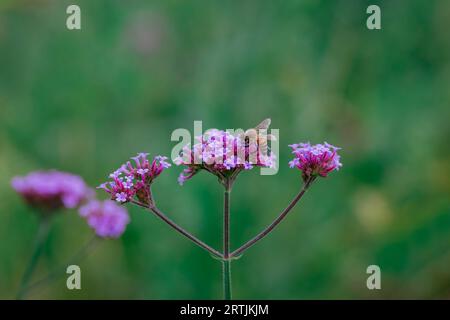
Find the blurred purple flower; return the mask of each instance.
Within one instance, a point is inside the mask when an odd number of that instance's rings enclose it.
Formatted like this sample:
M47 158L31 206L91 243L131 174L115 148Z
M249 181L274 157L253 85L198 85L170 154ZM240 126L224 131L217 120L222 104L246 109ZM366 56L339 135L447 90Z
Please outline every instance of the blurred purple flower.
M303 143L288 145L293 149L292 153L296 156L293 160L289 162L290 167L292 168L296 167L302 171L302 176L305 181L311 177L319 176L326 177L328 173L334 170L338 170L342 165L340 161L340 156L337 152L340 148L336 147L325 142L324 144L311 145L310 143Z
M84 201L92 197L94 193L85 183L81 177L69 173L53 170L49 171L38 171L32 172L25 176L17 176L12 179L11 184L15 191L19 193L31 206L48 211L58 209L62 207L69 208L74 208L78 206Z
M118 205L112 201L108 200L101 202L96 200L92 200L85 205L79 208L80 215L86 219L89 226L94 229L97 236L108 238L118 238L123 234L130 219L127 210L123 207Z
M135 197L141 202L147 204L151 202L150 186L156 177L160 175L163 171L171 166L167 161L167 157L161 156L156 156L151 162L147 159L148 153L139 153L136 157L132 157L134 164L129 161L114 172L109 175L112 180L102 184L97 188L102 189L111 195L111 199L121 203L129 202Z

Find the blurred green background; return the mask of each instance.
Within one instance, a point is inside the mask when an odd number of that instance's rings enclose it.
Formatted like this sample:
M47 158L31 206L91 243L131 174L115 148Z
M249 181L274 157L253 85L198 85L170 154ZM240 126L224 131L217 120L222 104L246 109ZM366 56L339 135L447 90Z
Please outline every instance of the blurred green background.
M450 0L340 1L311 0L259 1L123 1L117 0L37 1L1 0L0 5L0 293L0 298L13 299L31 252L38 219L10 188L10 178L33 170L54 168L79 174L93 187L101 183L109 173L139 151L168 155L175 144L169 138L175 128L193 129L193 120L203 120L203 128L247 128L270 116L273 128L280 128L280 170L276 176L260 176L257 170L241 174L232 192L232 245L234 249L261 230L290 200L300 187L299 172L289 169L290 150L286 145L302 141L331 143L342 147L342 170L318 181L279 228L232 264L234 297L239 299L450 298L450 90L450 44L448 32ZM81 264L83 290L67 291L64 276L30 294L33 299L77 299L81 298L130 299L221 299L221 264L142 210L129 207L132 221L121 239L101 242ZM173 167L160 177L153 189L160 208L176 221L217 249L221 247L222 189L214 177L203 172L180 188L176 180L181 168ZM93 234L75 210L56 216L34 279L66 262ZM66 30L66 6L76 2L82 10L82 31ZM366 28L368 4L379 4L382 11L382 31L371 31ZM382 272L382 291L366 289L366 266L378 264Z

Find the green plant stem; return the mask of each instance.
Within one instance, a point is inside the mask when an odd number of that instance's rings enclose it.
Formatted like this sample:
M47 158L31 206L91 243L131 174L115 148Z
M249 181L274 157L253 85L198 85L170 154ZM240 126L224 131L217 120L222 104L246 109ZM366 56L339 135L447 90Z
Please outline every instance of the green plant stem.
M27 287L26 289L27 295L34 291L57 278L59 276L65 273L67 266L78 263L84 259L91 251L96 245L100 243L102 239L95 235L78 250L76 254L71 257L65 264L61 265L50 273L41 279L36 281Z
M223 284L224 296L224 300L230 300L232 299L231 276L231 260L227 259L229 260L223 260Z
M196 244L200 247L211 253L212 255L217 257L221 257L221 256L220 252L219 252L208 245L191 234L177 224L169 218L156 207L150 207L149 209L158 217L170 226L175 230Z
M273 222L253 238L237 249L231 253L230 258L234 258L240 255L249 248L255 244L260 240L269 234L287 215L295 206L297 203L303 196L308 189L315 178L309 178L304 184L302 188L299 192L289 204L279 215Z
M131 203L148 210L171 227L172 228L179 233L190 240L198 246L209 252L209 253L215 257L222 259L223 257L221 253L208 245L193 235L177 224L167 216L159 209L155 206L151 205L150 206L133 200Z
M16 297L18 299L23 299L27 291L27 287L30 280L37 265L40 255L41 257L43 247L48 236L49 229L50 225L49 217L42 217L40 222L35 241L34 248L31 258L27 266L23 276L20 283L19 291Z
M230 197L231 189L230 182L226 183L224 195L223 230L223 278L224 300L231 300L232 295L231 292L231 282L232 284L231 275L231 271L230 248Z

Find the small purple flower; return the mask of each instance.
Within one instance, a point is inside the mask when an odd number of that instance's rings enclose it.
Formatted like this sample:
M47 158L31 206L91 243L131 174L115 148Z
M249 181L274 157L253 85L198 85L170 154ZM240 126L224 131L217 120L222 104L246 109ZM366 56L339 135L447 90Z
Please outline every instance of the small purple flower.
M112 238L117 238L121 236L130 220L127 210L123 207L116 204L112 201L108 200L101 202L96 200L92 200L82 207L79 210L80 215L87 220L88 225L95 230L95 232L99 237Z
M168 157L156 156L151 162L147 159L148 153L140 153L135 157L130 158L134 161L134 165L129 161L109 176L113 180L105 183L103 183L98 188L104 190L111 195L111 199L121 203L129 202L135 198L141 202L147 204L151 201L150 196L150 186L156 177L160 175L164 170L170 167L170 164L166 161Z
M324 144L311 145L310 143L303 143L288 145L292 148L292 152L296 157L288 163L291 168L295 167L301 170L304 181L312 177L318 176L325 177L333 170L338 170L342 165L340 161L340 156L337 152L340 148L336 147L325 142Z
M250 163L246 162L244 164L244 168L245 170L249 170L253 168L253 167Z
M115 179L113 178L118 178L121 174L121 170L119 169L115 171L109 175L109 177Z
M146 172L147 174L148 170L149 169L141 169L143 168L139 169L138 168L137 173L140 175L145 175Z
M120 203L126 202L128 199L127 194L123 192L119 193L116 193L115 198L116 201Z
M69 173L52 170L50 171L38 171L32 172L25 176L19 177L14 177L11 182L13 188L17 192L32 206L38 208L48 211L56 210L63 207L68 208L74 208L78 206L84 201L92 197L94 193L85 183L81 177Z
M133 185L132 180L131 182L128 178L124 183L123 181L123 185L125 189L132 189L130 188L134 186Z
M156 155L155 160L158 161L163 168L168 168L172 165L171 164L167 162L168 157L164 156L157 156Z
M200 169L195 167L187 167L189 168L184 169L182 173L179 175L178 180L179 184L181 185L185 184L183 183L188 180L197 173Z

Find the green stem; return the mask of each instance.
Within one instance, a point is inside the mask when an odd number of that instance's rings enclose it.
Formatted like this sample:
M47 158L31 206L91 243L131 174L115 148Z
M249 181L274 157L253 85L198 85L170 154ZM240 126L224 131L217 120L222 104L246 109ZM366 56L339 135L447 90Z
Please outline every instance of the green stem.
M230 255L231 258L236 258L249 248L262 239L268 235L287 215L295 206L300 199L301 199L312 183L316 179L315 178L309 178L305 183L303 187L300 191L295 197L274 221L256 236L234 251Z
M214 256L221 259L223 258L222 254L218 251L214 249L187 231L173 221L162 212L162 211L152 204L148 205L137 201L131 200L131 203L150 211L176 231L184 236L200 247L204 249Z
M223 278L224 300L231 300L231 272L230 249L230 202L231 184L229 180L228 180L225 186L224 199L224 208L223 239Z
M54 270L46 276L40 279L26 287L26 292L29 294L36 291L39 288L49 283L58 277L64 274L68 265L79 263L85 258L96 245L100 243L102 239L94 235L73 257L64 264L59 266L58 268Z
M16 297L18 299L23 299L27 291L27 287L30 280L37 265L40 255L41 257L43 247L47 238L50 224L49 222L49 218L45 217L41 219L40 224L37 233L35 241L34 250L30 260L23 276L21 280L20 287L19 291Z
M230 300L232 299L231 276L231 261L229 260L223 260L223 282L224 296L224 300Z

